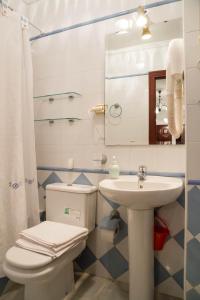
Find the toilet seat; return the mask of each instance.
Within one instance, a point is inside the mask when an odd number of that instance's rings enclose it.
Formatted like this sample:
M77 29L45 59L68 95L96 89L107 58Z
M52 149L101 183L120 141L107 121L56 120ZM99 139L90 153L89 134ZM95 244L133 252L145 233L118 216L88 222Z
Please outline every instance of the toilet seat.
M6 256L6 262L11 265L17 268L24 269L33 269L40 268L52 262L53 260L51 257L41 254L24 249L20 248L21 247L14 246L7 251Z
M50 257L36 253L34 253L28 250L21 249L15 246L9 249L9 254L5 259L3 266L4 271L7 276L8 277L15 282L22 284L26 284L28 282L35 279L36 280L47 278L55 273L59 273L60 270L70 263L72 263L74 259L78 257L85 248L86 246L86 241L82 241L74 247L69 250L60 257L52 260ZM22 253L26 254L26 263L22 262ZM36 265L32 260L28 262L28 258L33 260L33 254L37 261ZM18 257L19 254L20 263L17 261ZM39 266L42 262L44 266ZM11 258L12 253L15 255ZM20 267L16 265L22 265ZM30 268L27 268L29 264Z

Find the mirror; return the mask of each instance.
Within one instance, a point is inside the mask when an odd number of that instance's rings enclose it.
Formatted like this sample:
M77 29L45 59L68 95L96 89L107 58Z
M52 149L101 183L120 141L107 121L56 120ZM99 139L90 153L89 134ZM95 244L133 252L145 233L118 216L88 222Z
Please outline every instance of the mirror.
M180 144L184 144L184 134L177 140L172 137L168 129L167 105L166 92L166 60L169 43L172 39L182 38L182 19L180 13L177 7L177 13L170 15L170 10L166 10L167 4L164 8L158 6L156 14L161 13L159 22L151 24L150 29L152 36L149 40L142 39L142 31L138 28L133 19L131 29L119 31L106 37L106 44L105 93L105 105L106 109L105 116L105 145L143 145L160 144L158 145L170 144L175 145ZM148 13L151 19L153 16L153 8ZM130 17L126 17L127 24L130 24ZM165 18L167 14L168 19Z

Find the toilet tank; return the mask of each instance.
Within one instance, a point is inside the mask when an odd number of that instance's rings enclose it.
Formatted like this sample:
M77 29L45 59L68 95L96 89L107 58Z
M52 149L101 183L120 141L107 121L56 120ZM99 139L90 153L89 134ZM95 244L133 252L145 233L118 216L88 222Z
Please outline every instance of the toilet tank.
M98 188L94 186L80 185L73 184L75 185L70 186L64 183L54 183L46 186L46 220L51 221L72 225L84 227L91 231L95 228L96 210L97 189Z

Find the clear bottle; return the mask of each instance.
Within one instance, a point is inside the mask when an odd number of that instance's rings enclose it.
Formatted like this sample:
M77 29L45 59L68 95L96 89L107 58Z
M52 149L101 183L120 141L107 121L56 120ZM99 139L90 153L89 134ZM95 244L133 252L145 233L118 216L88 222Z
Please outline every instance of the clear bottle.
M118 162L116 158L116 156L113 156L111 165L109 169L109 172L110 178L115 179L119 178L120 172L120 168Z

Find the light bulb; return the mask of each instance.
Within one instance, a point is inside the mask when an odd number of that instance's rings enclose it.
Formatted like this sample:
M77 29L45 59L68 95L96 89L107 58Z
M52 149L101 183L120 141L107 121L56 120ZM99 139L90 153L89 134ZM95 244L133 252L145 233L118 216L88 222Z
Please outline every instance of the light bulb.
M118 32L116 33L121 34L128 33L129 30L131 25L128 20L124 19L120 19L122 20L117 21L116 26L117 24Z
M143 6L140 6L137 11L138 16L137 14L137 16L136 25L141 28L142 27L146 26L148 22L148 19L146 15L145 16L145 11Z
M142 34L142 38L143 40L147 40L151 39L152 35L149 29L149 27L144 27L143 30Z

